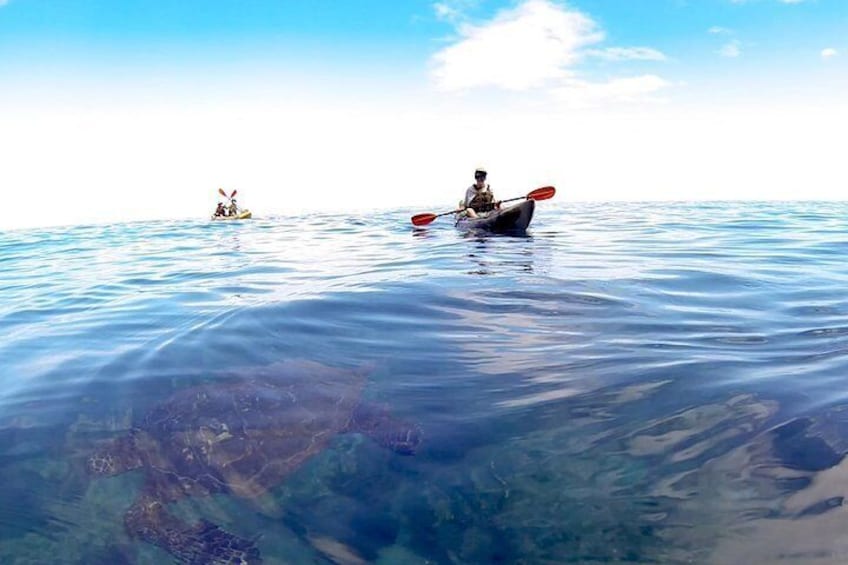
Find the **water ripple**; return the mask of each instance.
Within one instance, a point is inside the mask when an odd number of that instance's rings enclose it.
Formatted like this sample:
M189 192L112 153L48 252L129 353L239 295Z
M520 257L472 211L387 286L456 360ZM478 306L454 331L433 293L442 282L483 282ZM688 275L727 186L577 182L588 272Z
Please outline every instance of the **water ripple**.
M848 302L845 298L848 205L832 203L542 203L526 238L459 233L446 217L421 230L409 226L410 210L339 216L264 217L248 222L174 221L0 232L0 560L92 562L114 559L156 561L152 549L125 536L122 516L141 487L139 475L92 482L80 462L98 442L136 426L145 412L186 387L269 372L281 362L298 359L369 373L364 398L421 424L425 440L417 457L396 459L361 438L342 437L262 502L270 508L247 509L227 496L176 504L181 515L213 519L251 539L261 533L260 549L273 560L300 562L340 558L377 562L735 562L750 554L754 562L772 562L795 551L807 563L839 563L838 518L844 505L844 453L848 452Z

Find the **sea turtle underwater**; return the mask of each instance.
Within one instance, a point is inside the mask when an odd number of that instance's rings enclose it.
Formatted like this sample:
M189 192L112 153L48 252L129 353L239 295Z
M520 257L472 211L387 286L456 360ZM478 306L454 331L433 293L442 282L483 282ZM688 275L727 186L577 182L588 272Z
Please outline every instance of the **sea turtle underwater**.
M336 434L351 432L365 434L383 446L403 455L413 454L421 438L419 427L395 420L386 410L359 402L367 378L363 372L336 369L313 363L282 364L267 374L230 383L210 384L181 390L151 410L128 434L113 441L87 457L87 471L94 476L109 476L140 468L146 475L141 493L125 514L124 523L129 535L163 547L181 563L261 563L258 548L250 541L238 537L206 521L190 525L169 512L166 504L185 497L225 493L248 499L262 495L327 446Z

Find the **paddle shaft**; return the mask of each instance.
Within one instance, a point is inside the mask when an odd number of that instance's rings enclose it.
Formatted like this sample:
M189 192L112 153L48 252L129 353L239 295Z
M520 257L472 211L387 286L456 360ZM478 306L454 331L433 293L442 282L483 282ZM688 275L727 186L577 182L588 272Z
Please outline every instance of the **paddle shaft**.
M545 187L541 187L532 191L525 196L517 197L499 201L501 203L527 199L542 200L551 199L557 190L552 186ZM462 208L439 214L426 213L416 215L411 218L412 224L418 226L427 225L439 217L458 213L463 211L467 208Z
M522 196L520 197L511 198L507 199L498 201L498 203L503 203L510 202L518 200L525 200L529 198L526 196Z

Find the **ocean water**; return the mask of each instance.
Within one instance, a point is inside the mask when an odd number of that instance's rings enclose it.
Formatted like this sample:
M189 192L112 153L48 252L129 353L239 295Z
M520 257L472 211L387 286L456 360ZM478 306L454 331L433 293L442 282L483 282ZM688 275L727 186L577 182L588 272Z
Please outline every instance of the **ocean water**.
M581 204L541 202L526 237L458 232L446 217L421 230L410 226L411 209L370 214L259 218L246 222L179 221L0 232L0 563L166 563L177 557L125 526L125 515L139 498L160 503L168 518L152 518L153 530L175 523L197 537L223 531L256 548L264 563L528 563L845 563L848 559L845 498L848 482L848 205L839 203L750 203ZM167 413L168 428L225 441L230 431L193 418L185 390L261 397L257 378L285 384L295 373L306 379L302 395L291 399L291 429L310 428L318 448L263 443L265 415L242 407L245 425L260 428L259 435L231 448L236 458L294 462L290 471L251 496L240 495L222 469L190 465L163 427L145 415ZM344 433L330 422L311 393L352 374L365 379L347 395L388 414L371 433ZM153 460L112 477L89 472L92 454L109 452L111 440L143 431ZM212 475L222 487L212 494L168 498L150 462L182 486ZM373 440L413 427L421 433L415 455L401 455Z

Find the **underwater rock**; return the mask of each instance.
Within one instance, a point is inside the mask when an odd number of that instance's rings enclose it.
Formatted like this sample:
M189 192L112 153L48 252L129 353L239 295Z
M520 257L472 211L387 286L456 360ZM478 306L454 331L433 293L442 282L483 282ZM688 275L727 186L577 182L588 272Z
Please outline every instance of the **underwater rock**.
M837 465L842 459L844 455L837 454L831 446L824 441L821 437L811 436L806 433L813 422L808 418L798 418L771 430L775 437L774 442L774 449L775 453L785 467L805 471L821 471Z

